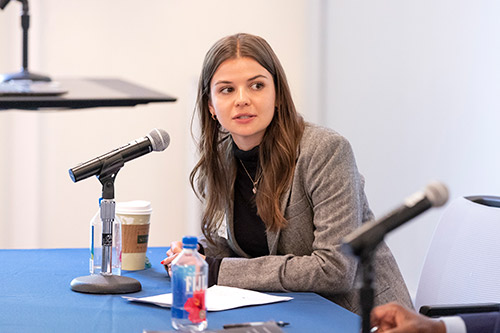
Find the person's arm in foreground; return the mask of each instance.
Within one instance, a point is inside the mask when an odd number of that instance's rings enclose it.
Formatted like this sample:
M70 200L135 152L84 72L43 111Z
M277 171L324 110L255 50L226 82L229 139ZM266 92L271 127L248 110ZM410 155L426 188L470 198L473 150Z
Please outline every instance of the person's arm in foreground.
M371 314L371 323L373 327L378 327L377 333L379 332L394 333L446 333L446 329L445 325L442 321L433 319L423 316L396 303L388 303L374 308Z

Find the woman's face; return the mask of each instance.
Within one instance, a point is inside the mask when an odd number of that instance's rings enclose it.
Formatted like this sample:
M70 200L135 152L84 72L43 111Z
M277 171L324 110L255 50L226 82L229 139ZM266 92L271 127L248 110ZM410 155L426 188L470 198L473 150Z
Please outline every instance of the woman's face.
M273 76L253 58L244 57L225 60L217 69L210 83L210 89L209 110L229 133L240 150L249 150L260 144L267 128L273 119L275 107L275 90Z

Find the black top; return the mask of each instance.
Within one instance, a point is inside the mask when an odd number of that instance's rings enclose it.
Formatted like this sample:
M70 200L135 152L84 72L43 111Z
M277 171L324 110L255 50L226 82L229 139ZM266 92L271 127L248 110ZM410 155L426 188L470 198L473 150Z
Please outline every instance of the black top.
M242 151L233 143L233 149L234 155L237 161L237 171L234 189L234 201L233 222L236 241L243 251L252 257L256 257L268 255L269 251L267 243L266 228L262 220L257 214L257 209L255 201L255 195L253 192L253 185L251 178L256 182L258 175L258 171L259 148L258 146L249 151ZM209 265L209 286L217 283L219 269L222 259L207 257L206 260ZM205 251L200 249L202 253Z
M266 228L262 220L257 214L257 209L255 201L255 195L253 192L253 184L252 180L256 181L260 173L260 169L257 173L258 166L259 150L258 146L249 151L243 151L239 149L234 144L234 155L237 160L238 167L234 189L234 200L233 223L236 242L238 243L242 250L252 257L264 256L269 254L266 235Z

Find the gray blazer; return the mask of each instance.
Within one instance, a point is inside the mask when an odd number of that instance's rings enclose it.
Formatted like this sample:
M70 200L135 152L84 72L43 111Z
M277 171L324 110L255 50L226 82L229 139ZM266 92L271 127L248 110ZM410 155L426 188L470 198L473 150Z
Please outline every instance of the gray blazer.
M360 313L357 286L360 272L357 261L354 257L344 254L340 248L341 239L365 222L374 219L364 192L364 179L358 172L351 146L345 138L332 130L306 123L292 184L282 201L282 210L288 222L286 227L277 232L267 232L267 239L270 255L251 259L235 242L232 217L233 206L231 201L227 209L225 223L221 226L215 246L209 244L203 239L199 240L205 249L205 254L212 257L225 258L221 261L217 284L262 291L315 292L356 313ZM374 259L375 277L375 305L396 301L413 308L406 286L396 263L388 247L383 243L378 248Z

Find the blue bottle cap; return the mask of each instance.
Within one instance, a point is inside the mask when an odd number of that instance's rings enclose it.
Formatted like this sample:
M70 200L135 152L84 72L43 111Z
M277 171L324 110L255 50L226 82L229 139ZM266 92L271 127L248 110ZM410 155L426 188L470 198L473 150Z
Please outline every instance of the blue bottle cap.
M182 238L183 247L187 248L194 249L197 247L197 243L198 243L197 237L193 236L186 236Z

